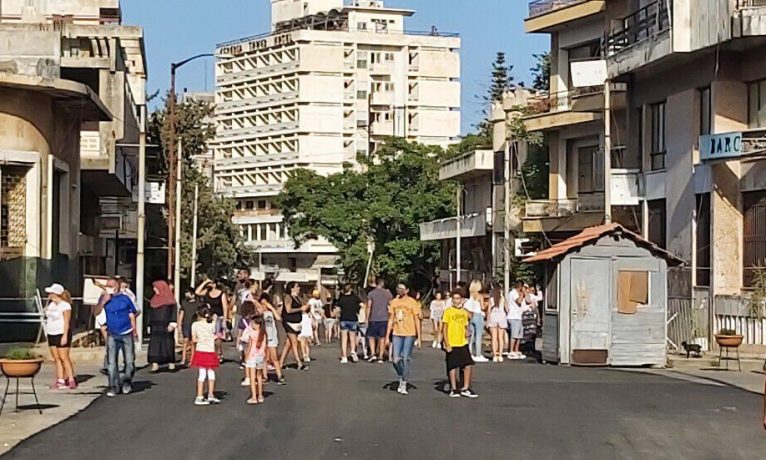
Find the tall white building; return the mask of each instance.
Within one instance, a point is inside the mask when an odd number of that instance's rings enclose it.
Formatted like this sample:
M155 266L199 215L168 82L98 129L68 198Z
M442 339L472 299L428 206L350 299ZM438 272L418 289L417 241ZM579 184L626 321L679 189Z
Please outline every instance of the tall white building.
M235 219L249 243L259 254L264 271L281 271L281 278L309 282L316 279L316 268L333 264L335 249L325 241L312 241L297 249L289 238L280 211L271 204L291 173L298 168L309 168L326 175L342 171L343 165L377 148L389 136L405 137L413 141L444 146L455 142L460 133L460 38L455 34L440 33L436 28L421 33L405 30L405 19L415 13L410 10L386 8L380 0L356 0L347 5L343 0L272 0L272 29L270 33L221 44L216 49L216 112L217 136L214 147L216 191L237 199L238 209Z

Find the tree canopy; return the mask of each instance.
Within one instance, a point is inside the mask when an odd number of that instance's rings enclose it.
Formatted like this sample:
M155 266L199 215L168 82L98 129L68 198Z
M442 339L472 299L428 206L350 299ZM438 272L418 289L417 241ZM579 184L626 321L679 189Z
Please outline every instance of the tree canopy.
M537 62L530 70L533 76L533 80L532 87L537 90L542 91L549 91L550 87L550 52L547 51L540 54L533 54L533 56Z
M308 170L298 170L287 182L276 202L282 209L292 237L297 244L320 237L325 238L339 250L340 256L339 262L348 281L363 282L368 257L367 246L369 241L374 242L373 272L384 277L392 285L396 282L406 280L419 287L431 283L441 254L437 243L420 241L419 223L448 217L454 214L454 183L438 181L439 160L445 155L441 148L413 143L397 138L389 138L375 154L368 158L359 158L360 168L347 165L343 172L324 177Z

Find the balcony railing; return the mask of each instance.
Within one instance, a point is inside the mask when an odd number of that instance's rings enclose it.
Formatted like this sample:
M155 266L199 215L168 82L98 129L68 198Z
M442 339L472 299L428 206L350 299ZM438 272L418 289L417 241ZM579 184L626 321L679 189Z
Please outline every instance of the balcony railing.
M529 3L529 18L531 18L543 15L555 10L559 9L579 3L583 3L588 0L534 0Z
M525 203L525 218L565 217L571 215L577 211L577 199L554 199L550 200L530 200Z
M671 25L669 11L665 0L660 0L646 6L626 17L622 21L622 29L610 33L607 38L607 51L610 56L619 53L628 48L646 39L657 35L670 29Z
M766 0L737 0L737 7L738 9L758 7L766 7Z

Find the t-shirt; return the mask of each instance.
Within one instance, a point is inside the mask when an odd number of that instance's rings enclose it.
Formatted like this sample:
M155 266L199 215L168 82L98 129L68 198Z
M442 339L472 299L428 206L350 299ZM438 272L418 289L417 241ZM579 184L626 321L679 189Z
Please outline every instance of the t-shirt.
M196 321L192 325L192 338L196 345L196 351L212 353L215 352L215 326L214 322L208 323L205 319Z
M249 327L244 330L240 339L243 342L250 343L248 342L253 341L254 345L250 348L250 352L245 359L249 361L254 361L258 357L262 358L265 357L267 342L265 336L260 347L257 346L260 333L256 331L251 327ZM245 348L246 350L249 348Z
M509 300L507 320L521 320L523 312L527 310L528 306L524 300L522 300L520 305L518 302L521 296L515 288L509 292L508 296Z
M312 298L308 302L309 308L315 320L319 320L322 319L324 312L323 313L324 304L320 299Z
M393 335L400 336L417 336L416 321L420 321L421 307L421 303L409 296L403 297L398 297L392 300L389 305L389 312L393 317L394 322L393 327Z
M388 320L388 311L389 303L393 298L393 296L389 290L382 288L375 288L368 294L368 298L371 303L371 311L368 312L369 316L368 320L371 322L383 322Z
M188 331L195 320L198 309L202 305L201 302L194 300L190 301L185 299L181 303L181 309L184 315L183 318L182 329Z
M480 302L472 298L468 298L463 304L463 308L470 313L477 314L483 314L482 310L482 306Z
M357 322L360 309L361 309L361 299L357 296L353 294L343 294L338 298L337 304L341 311L340 314L340 320L342 321Z
M136 315L137 311L135 305L127 295L119 293L113 295L109 301L105 304L104 309L106 312L106 322L107 330L110 334L119 335L124 335L129 333L133 330L130 318L130 314Z
M269 310L265 310L263 313L265 328L267 335L271 341L277 340L278 334L275 317L273 312Z
M463 308L449 307L444 313L442 320L447 326L447 335L445 338L447 344L451 347L460 347L465 346L469 343L466 336L466 332L470 319L470 314Z
M63 300L57 303L52 301L45 309L46 321L46 329L48 335L62 335L66 324L64 316L64 311L71 311L72 309L71 305L67 302Z

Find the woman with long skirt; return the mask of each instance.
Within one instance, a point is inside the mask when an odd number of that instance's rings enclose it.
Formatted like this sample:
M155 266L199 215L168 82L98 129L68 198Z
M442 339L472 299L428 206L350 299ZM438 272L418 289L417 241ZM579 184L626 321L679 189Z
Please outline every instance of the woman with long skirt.
M177 307L172 290L167 282L160 280L153 283L154 295L150 302L149 321L151 326L150 339L148 351L148 360L151 364L151 372L157 372L160 365L168 365L169 370L175 370L175 344L174 333L177 326Z

